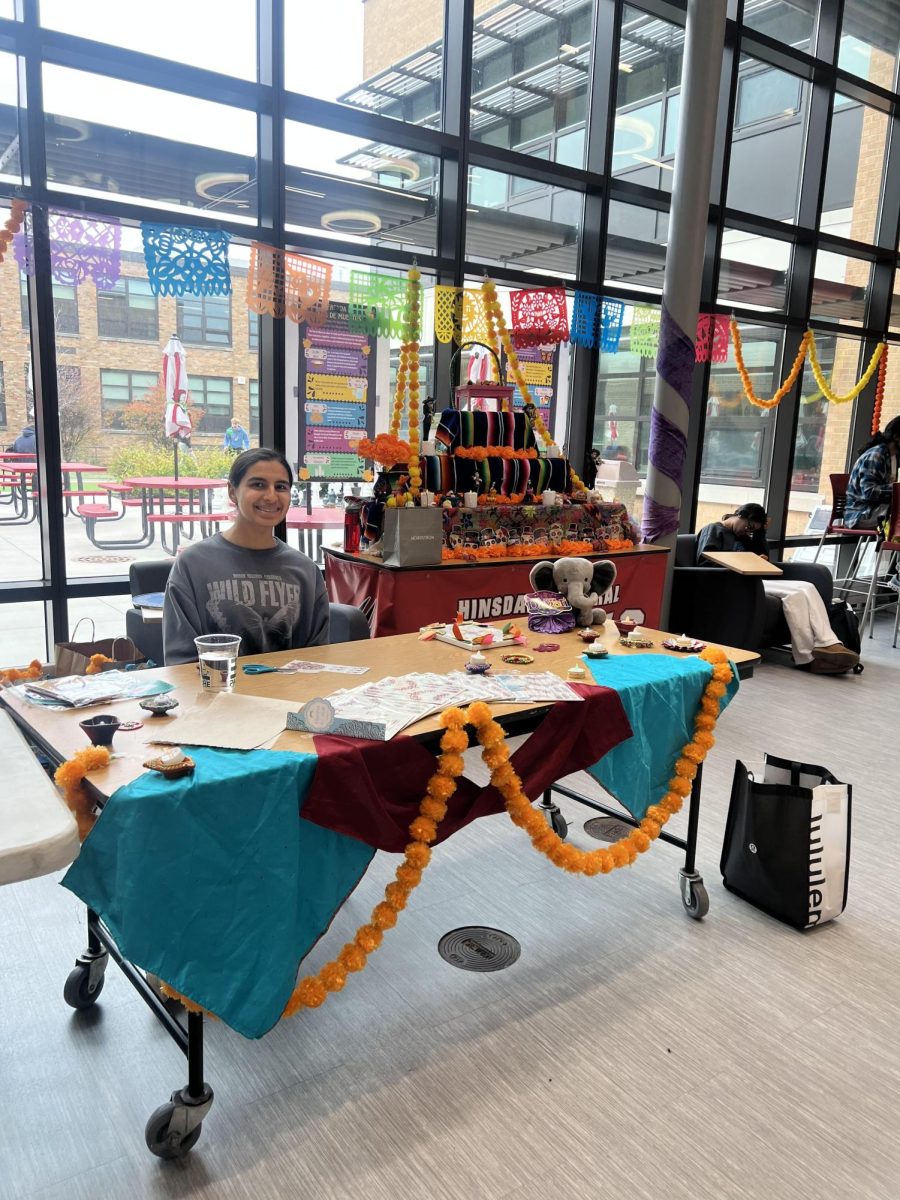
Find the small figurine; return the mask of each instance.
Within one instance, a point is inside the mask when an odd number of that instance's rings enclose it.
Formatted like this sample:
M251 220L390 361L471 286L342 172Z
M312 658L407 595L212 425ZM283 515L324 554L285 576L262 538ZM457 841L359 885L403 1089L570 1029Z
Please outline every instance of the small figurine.
M423 442L429 442L430 436L431 426L435 410L435 402L432 396L427 396L423 403Z
M537 417L537 408L535 404L529 401L523 405L523 411L531 424L534 425Z

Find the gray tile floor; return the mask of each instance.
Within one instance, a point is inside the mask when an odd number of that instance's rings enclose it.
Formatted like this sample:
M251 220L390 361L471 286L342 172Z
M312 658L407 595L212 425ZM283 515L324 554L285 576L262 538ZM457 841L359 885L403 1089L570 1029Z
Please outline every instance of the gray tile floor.
M705 777L699 863L710 890L711 911L704 923L691 922L680 909L675 851L658 844L630 870L591 880L572 879L538 858L504 816L477 822L440 849L412 903L367 970L321 1010L283 1023L260 1042L247 1042L219 1024L209 1024L207 1074L217 1097L196 1149L184 1163L162 1163L145 1152L142 1130L147 1115L183 1082L184 1062L113 967L95 1010L75 1015L62 1004L61 986L84 936L78 904L50 878L0 890L0 1198L71 1200L206 1197L216 1200L334 1197L542 1200L557 1197L723 1200L893 1200L900 1192L900 1144L894 1136L900 1064L897 1042L899 921L896 734L900 704L900 651L891 651L886 620L864 650L868 668L861 677L815 678L776 662L764 664L725 715ZM840 921L805 936L777 924L723 890L717 867L734 759L759 762L764 751L821 762L855 786L850 904ZM435 946L441 934L468 921L500 926L520 939L523 955L512 969L492 975L466 975L439 960ZM314 956L314 966L362 922L392 869L392 858L382 854ZM578 842L586 811L564 802Z

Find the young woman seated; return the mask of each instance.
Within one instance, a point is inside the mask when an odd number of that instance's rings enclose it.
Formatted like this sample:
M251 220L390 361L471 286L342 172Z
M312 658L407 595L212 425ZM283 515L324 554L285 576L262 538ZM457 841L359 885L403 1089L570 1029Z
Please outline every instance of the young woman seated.
M844 521L851 528L876 529L886 521L890 508L893 483L897 478L900 449L900 415L888 422L883 432L877 432L861 451L851 471L847 489Z
M260 448L244 452L234 459L228 478L228 496L237 513L232 527L188 548L177 557L168 580L163 611L164 656L167 665L190 662L198 659L194 639L203 634L228 633L242 636L240 655L257 654L329 643L329 605L322 575L310 558L275 537L274 531L289 509L293 476L287 460L275 450Z
M859 656L838 641L830 625L826 607L817 589L811 582L774 577L761 580L766 594L780 598L785 619L791 634L792 654L796 665L806 667L812 672L826 674L844 674L857 664ZM765 533L768 521L766 511L761 505L751 503L740 506L734 513L724 515L722 520L705 526L698 534L697 559L706 551L754 552L768 559L769 549Z

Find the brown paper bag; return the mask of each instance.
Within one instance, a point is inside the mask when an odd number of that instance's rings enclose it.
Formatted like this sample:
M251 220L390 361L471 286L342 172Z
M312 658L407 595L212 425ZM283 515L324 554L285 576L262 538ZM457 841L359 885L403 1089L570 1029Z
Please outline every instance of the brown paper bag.
M84 618L76 624L73 634L77 637L79 625L86 620L91 626L92 639L88 641L75 640L57 643L55 647L55 672L58 677L85 674L92 655L102 654L114 661L103 665L103 669L112 669L121 668L131 664L142 664L146 661L145 657L128 637L110 638L96 640L94 622L89 618Z

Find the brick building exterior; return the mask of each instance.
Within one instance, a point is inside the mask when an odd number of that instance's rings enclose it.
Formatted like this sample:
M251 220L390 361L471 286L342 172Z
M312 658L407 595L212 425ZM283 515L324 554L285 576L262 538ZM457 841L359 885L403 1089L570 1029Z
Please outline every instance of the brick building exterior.
M104 465L121 447L141 442L141 435L123 428L117 414L125 398L140 400L148 385L161 383L162 352L171 334L177 331L185 346L192 407L206 409L195 423L194 446L221 446L224 429L233 414L253 437L258 427L255 390L258 377L258 318L244 304L244 270L232 268L233 290L231 297L195 298L151 297L142 256L123 253L121 279L114 294L99 292L91 281L73 289L55 285L57 338L56 342L61 410L73 405L89 428L76 453ZM33 401L27 387L30 345L23 279L13 259L0 267L0 319L3 404L0 408L0 443L10 445L29 419ZM66 416L61 417L61 432L66 438Z

